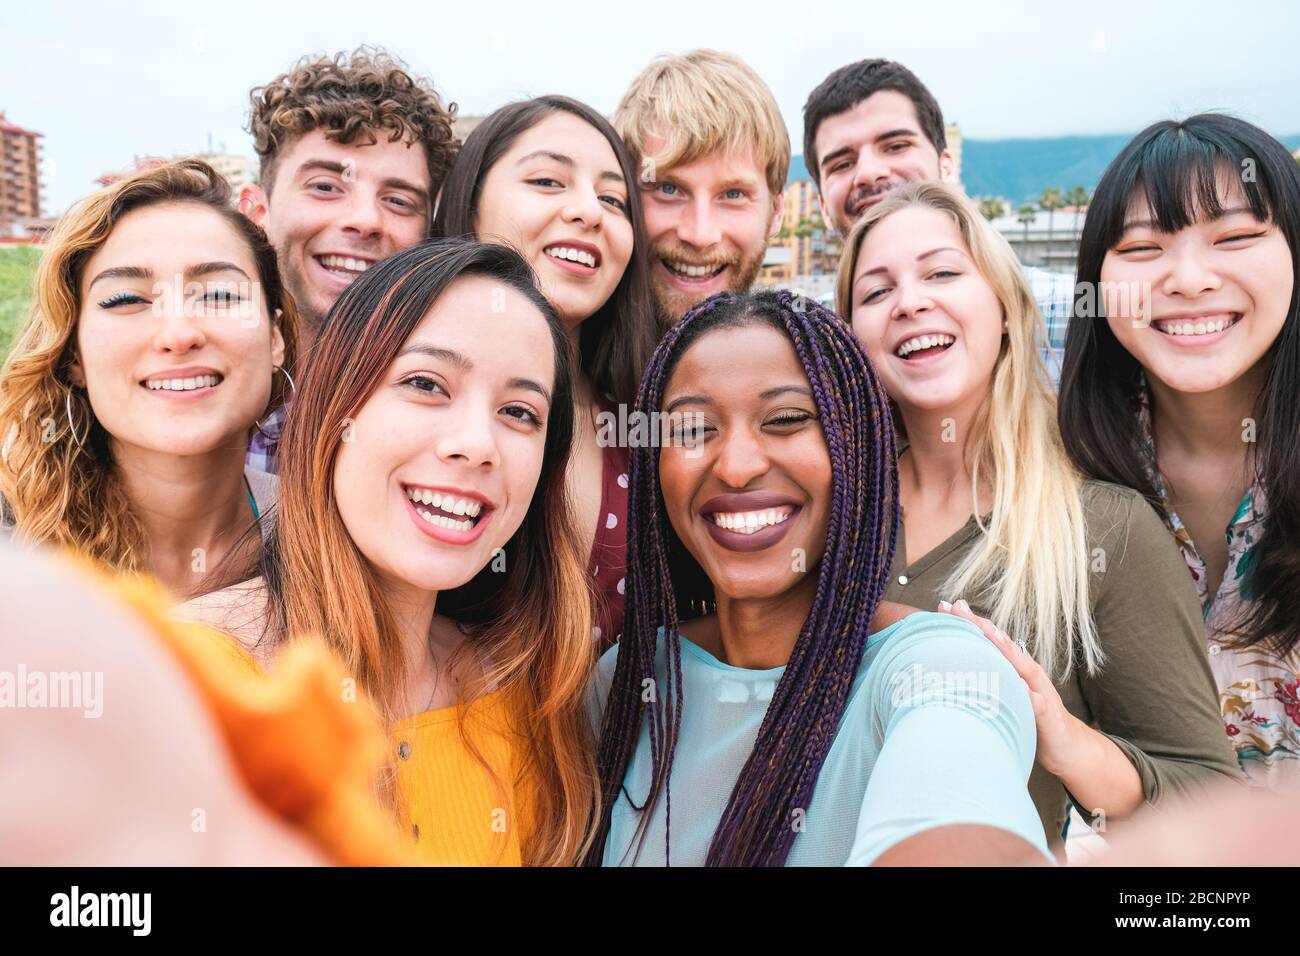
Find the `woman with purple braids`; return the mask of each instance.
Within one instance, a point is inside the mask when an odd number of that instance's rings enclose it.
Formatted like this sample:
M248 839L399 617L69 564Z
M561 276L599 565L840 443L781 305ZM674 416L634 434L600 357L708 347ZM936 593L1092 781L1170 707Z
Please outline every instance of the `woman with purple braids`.
M601 660L596 690L604 706L598 758L604 801L591 863L609 865L826 865L917 862L992 863L1047 859L1044 835L1025 785L1034 759L1034 719L1025 686L1007 660L971 623L946 615L915 612L872 634L872 620L887 586L898 514L894 440L887 399L846 323L813 304L780 292L713 296L689 312L664 338L642 378L637 410L663 428L664 441L632 449L626 608L622 641Z

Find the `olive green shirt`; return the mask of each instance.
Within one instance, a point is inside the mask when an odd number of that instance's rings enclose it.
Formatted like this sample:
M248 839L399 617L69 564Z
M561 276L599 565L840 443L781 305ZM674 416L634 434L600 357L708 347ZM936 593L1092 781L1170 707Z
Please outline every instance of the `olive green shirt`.
M1078 653L1069 676L1055 684L1069 713L1103 733L1117 745L1139 772L1146 803L1153 804L1167 794L1192 791L1228 779L1241 779L1240 771L1224 729L1208 659L1202 616L1194 584L1174 542L1156 513L1138 492L1112 484L1088 480L1082 490L1088 552L1101 560L1090 560L1091 610L1104 661L1098 673L1089 675ZM901 527L886 600L933 611L940 600L966 599L976 613L986 617L988 609L970 595L942 593L943 584L982 533L973 516L961 530L910 564ZM1060 855L1063 843L1062 835L1072 798L1060 780L1035 763L1029 782L1030 794L1040 816L1050 846ZM1075 803L1085 820L1098 827L1089 809Z

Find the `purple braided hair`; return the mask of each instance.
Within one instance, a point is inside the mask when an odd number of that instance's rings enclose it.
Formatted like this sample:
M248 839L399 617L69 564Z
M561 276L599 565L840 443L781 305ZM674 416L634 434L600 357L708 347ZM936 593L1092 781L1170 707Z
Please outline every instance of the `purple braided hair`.
M893 426L889 403L873 369L845 322L833 312L783 291L739 296L722 292L700 303L667 333L645 369L636 408L646 414L661 409L664 388L678 360L692 342L711 329L765 321L789 335L810 383L832 465L832 495L825 553L820 563L813 604L714 834L706 865L784 865L796 836L795 812L809 807L820 769L832 744L864 651L874 612L885 591L897 535L898 495ZM679 599L690 599L698 613L706 613L713 591L694 561L683 562L662 503L658 479L658 446L633 448L630 456L627 591L623 635L604 717L598 755L604 807L588 864L600 864L611 815L646 717L651 751L651 785L634 842L643 843L651 812L662 794L665 801L666 845L671 828L670 776L682 713ZM655 660L660 629L665 635L667 686L657 687ZM643 698L647 687L656 690L650 701ZM686 579L697 577L693 593Z

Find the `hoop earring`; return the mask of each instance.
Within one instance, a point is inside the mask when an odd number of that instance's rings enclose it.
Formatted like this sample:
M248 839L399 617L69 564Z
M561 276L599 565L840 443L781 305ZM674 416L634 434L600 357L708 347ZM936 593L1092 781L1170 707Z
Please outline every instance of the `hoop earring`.
M75 424L72 413L71 404L72 391L70 387L65 394L65 410L70 430L70 434L79 449L84 449L84 441L78 433Z
M257 431L265 438L272 439L262 427L264 421L268 420L283 408L287 402L287 398L280 406L273 410L262 421L255 421L254 426ZM273 370L273 376L276 371L281 372L285 377L290 387L289 398L296 394L296 386L287 370L282 367L278 367Z

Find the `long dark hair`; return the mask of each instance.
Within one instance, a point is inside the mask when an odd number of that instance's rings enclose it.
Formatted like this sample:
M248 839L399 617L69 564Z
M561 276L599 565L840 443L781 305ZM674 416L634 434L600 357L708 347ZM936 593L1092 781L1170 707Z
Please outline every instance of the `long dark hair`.
M617 403L632 405L643 369L655 347L657 332L653 295L650 285L646 235L636 168L621 138L605 118L587 105L567 97L550 95L505 105L490 115L468 136L445 183L432 226L434 237L474 237L482 186L489 171L523 133L553 113L566 112L581 118L600 132L610 144L628 188L628 213L633 229L633 250L627 268L608 301L582 324L579 336L579 362L598 396L607 396Z
M564 495L566 466L574 432L568 338L555 312L535 285L531 268L518 254L504 246L454 239L424 242L384 260L356 279L332 307L287 417L282 445L279 511L260 563L271 611L268 631L278 638L320 635L339 655L389 720L394 720L408 662L393 615L373 568L353 543L339 513L333 479L336 459L352 418L376 390L405 341L449 286L464 276L484 276L508 286L531 302L548 324L555 351L555 382L537 488L521 525L504 547L508 573L499 573L490 565L464 586L438 595L438 612L466 624L491 673L463 684L462 704L467 705L494 686L509 693L528 769L538 782L531 816L535 828L523 845L525 863L572 864L585 853L595 792L591 734L583 696L594 658L585 564Z
M866 645L874 612L886 588L896 539L898 506L895 449L888 398L847 324L831 312L783 291L743 295L718 293L693 308L667 333L646 370L636 407L644 413L658 411L673 368L692 342L711 330L764 322L790 338L811 385L832 464L832 495L825 553L820 563L814 602L715 832L707 858L707 865L782 865L797 834L790 821L793 809L808 806L822 765L831 746ZM668 785L682 712L679 602L689 596L698 614L706 610L713 592L700 568L677 538L667 518L659 484L657 446L632 449L629 494L629 546L625 626L605 713L598 753L603 813L588 862L600 863L611 814L646 717L649 723L653 783L639 825L642 842L650 814L662 794L671 803ZM663 631L668 681L649 705L642 702L643 681L656 679L657 634Z
M1300 280L1300 169L1285 147L1262 130L1242 120L1224 114L1200 114L1183 121L1159 121L1138 134L1106 169L1089 208L1081 236L1075 301L1066 337L1058 416L1065 447L1076 465L1089 476L1135 488L1156 506L1160 505L1134 423L1143 369L1097 314L1105 303L1089 292L1101 289L1101 268L1108 251L1121 239L1128 205L1135 196L1145 197L1159 230L1172 233L1222 211L1217 184L1226 172L1236 179L1253 214L1278 226L1291 249L1293 274ZM1266 502L1263 533L1256 544L1241 592L1248 597L1239 626L1241 647L1270 643L1285 654L1300 643L1300 451L1300 284L1296 281L1283 328L1263 359L1266 375L1257 402L1258 437L1255 468Z

